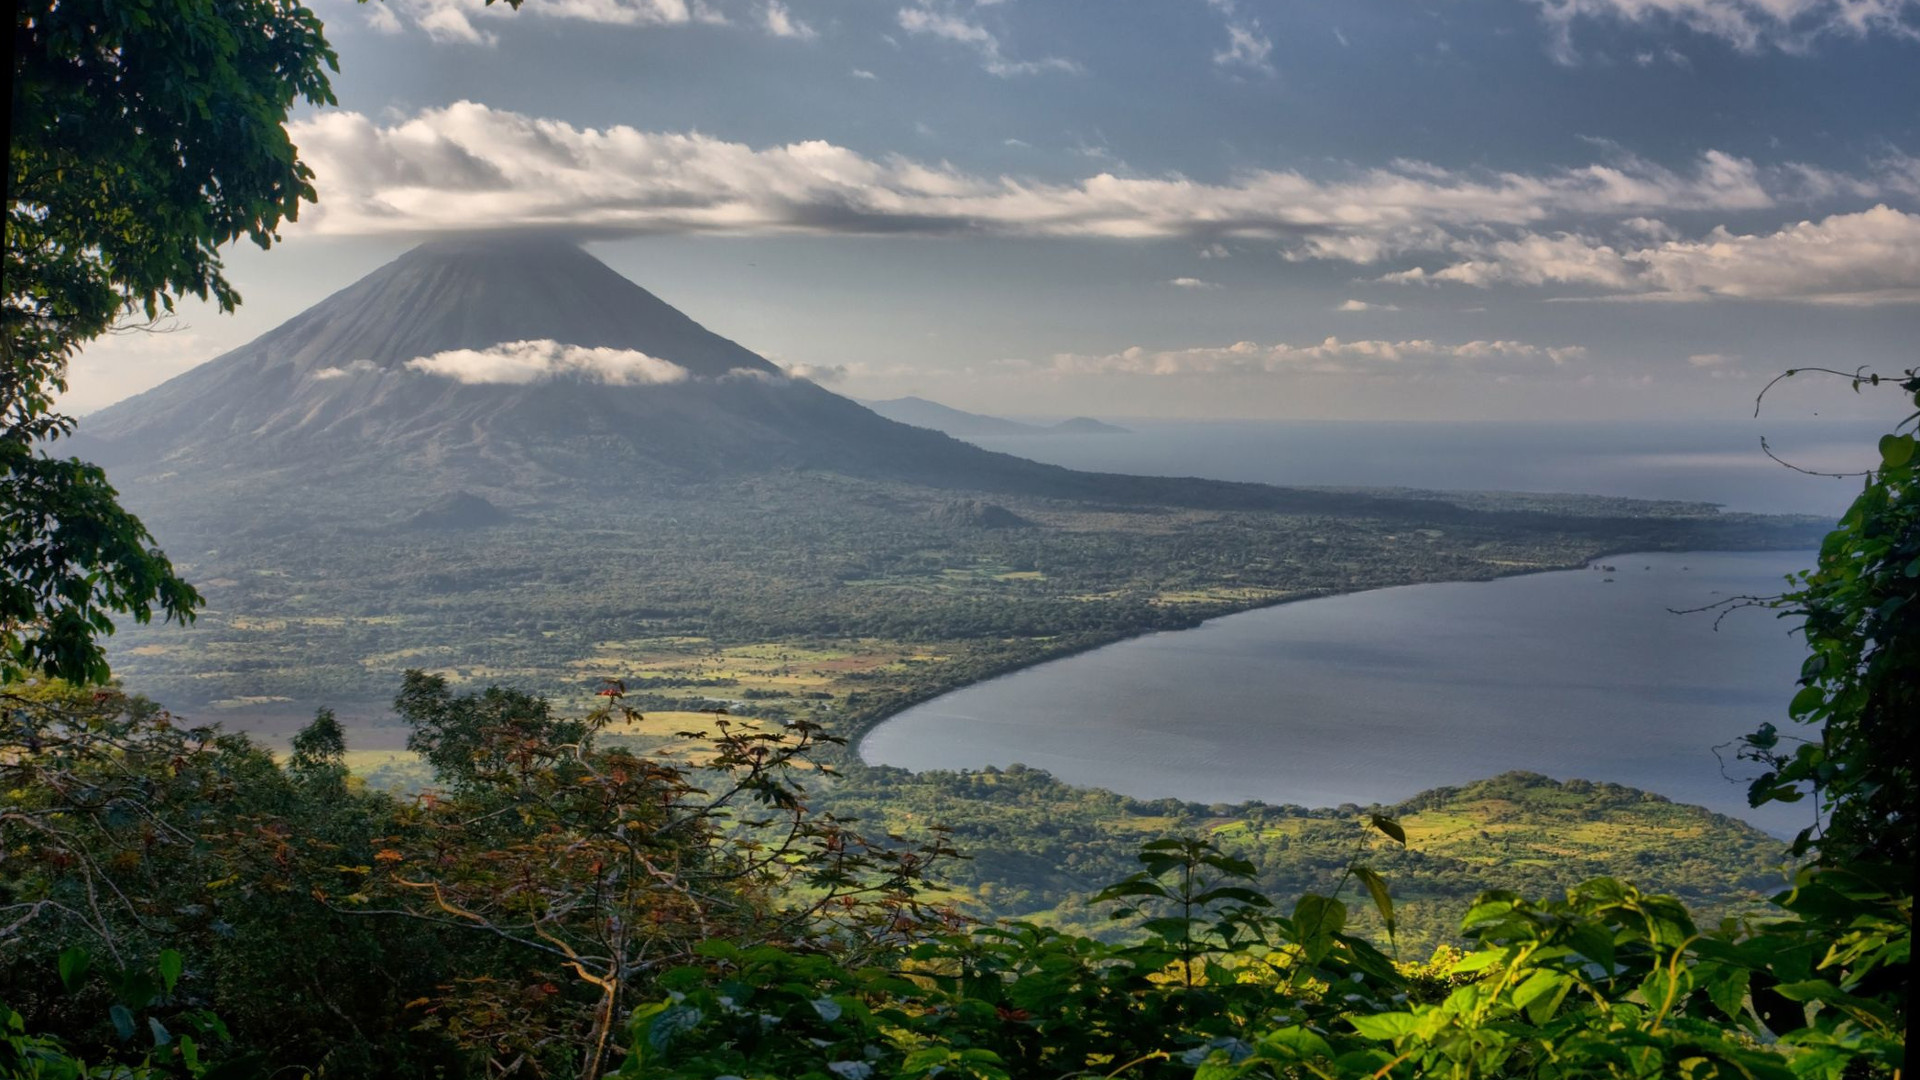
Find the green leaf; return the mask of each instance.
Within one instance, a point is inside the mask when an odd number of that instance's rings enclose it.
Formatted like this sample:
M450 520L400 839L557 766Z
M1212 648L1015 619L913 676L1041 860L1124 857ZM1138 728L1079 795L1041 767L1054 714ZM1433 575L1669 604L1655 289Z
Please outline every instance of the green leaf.
M1376 829L1405 846L1407 842L1406 834L1402 826L1396 820L1377 814L1371 814L1369 823Z
M1383 1041L1391 1041L1414 1031L1419 1025L1419 1019L1412 1014L1397 1012L1349 1016L1348 1021L1362 1036Z
M1747 995L1750 982L1750 971L1729 966L1714 971L1705 983L1709 998L1719 1010L1730 1018L1738 1019L1741 1015L1743 1005Z
M1345 928L1347 913L1346 906L1336 899L1310 893L1302 896L1294 908L1293 919L1296 933L1302 941L1310 937L1331 935Z
M1571 986L1572 979L1563 973L1546 970L1537 970L1512 991L1511 996L1514 1005L1526 1011L1530 1020L1537 1025L1544 1023L1550 1018Z
M167 993L171 994L184 968L183 956L177 951L172 949L165 949L158 955L157 966Z
M1789 715L1797 719L1804 717L1818 709L1825 701L1825 692L1819 686L1807 686L1798 691L1791 701L1788 709Z
M931 1046L915 1050L907 1055L901 1065L903 1072L910 1074L923 1073L935 1067L944 1065L952 1055L951 1049L943 1046Z
M1449 974L1465 974L1480 971L1499 963L1505 956L1505 949L1489 948L1469 953L1449 968Z
M655 1052L664 1051L674 1038L697 1027L703 1018L702 1010L686 1005L675 1005L661 1011L653 1020L648 1029L647 1041Z
M83 982L91 964L91 957L85 949L78 946L73 946L61 951L58 960L59 976L64 987L69 993L77 991Z
M1276 1029L1260 1037L1257 1052L1259 1057L1284 1061L1312 1060L1331 1056L1331 1047L1323 1038L1313 1032L1298 1026Z
M1396 925L1393 903L1385 880L1376 872L1369 867L1355 866L1352 871L1365 887L1371 896L1377 909L1381 915L1390 939L1395 935Z
M124 1041L132 1038L136 1029L132 1012L125 1005L116 1003L109 1008L109 1017L120 1039Z
M1254 890L1242 887L1224 886L1201 892L1192 899L1197 906L1225 900L1229 900L1257 907L1271 906L1271 901L1264 895Z
M1879 448L1884 468L1896 469L1906 465L1913 457L1915 449L1915 439L1913 435L1895 435L1891 434L1880 437Z

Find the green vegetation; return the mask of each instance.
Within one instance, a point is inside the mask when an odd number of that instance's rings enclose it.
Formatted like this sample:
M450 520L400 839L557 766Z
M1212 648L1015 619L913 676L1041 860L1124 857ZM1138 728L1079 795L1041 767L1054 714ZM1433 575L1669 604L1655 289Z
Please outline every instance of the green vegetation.
M1398 941L1405 955L1425 955L1441 944L1458 944L1458 913L1486 888L1550 896L1596 876L1617 877L1683 900L1709 918L1751 908L1784 883L1782 844L1741 822L1616 785L1556 781L1524 772L1426 793L1393 807L1314 809L1249 804L1211 807L1172 800L1143 801L1063 784L1040 771L1018 767L977 772L910 774L898 769L849 768L819 795L818 805L870 829L909 836L935 822L969 859L948 867L945 876L963 910L1104 934L1105 913L1086 899L1134 869L1139 844L1168 835L1199 836L1259 868L1252 884L1274 897L1328 889L1357 854L1391 880L1398 913ZM1375 812L1401 822L1408 843L1390 843L1367 824ZM1385 946L1384 927L1372 913L1359 912L1353 927Z
M1917 755L1912 721L1920 714L1920 508L1920 453L1915 452L1919 410L1878 442L1881 460L1862 493L1823 542L1816 568L1801 575L1798 588L1773 604L1802 619L1812 652L1802 669L1801 689L1788 708L1794 722L1817 730L1813 739L1783 738L1771 724L1747 739L1746 754L1770 769L1753 783L1752 801L1814 799L1826 822L1817 846L1838 860L1858 857L1910 862L1920 858L1920 826L1913 807ZM1896 385L1920 411L1920 370L1909 369L1898 380L1854 372L1851 387ZM1817 828L1799 835L1794 848L1802 853L1814 845Z
M409 528L408 516L433 498L379 472L322 484L291 475L229 517L204 508L231 505L204 480L153 478L127 490L208 599L194 627L136 630L114 639L113 666L129 686L183 710L284 736L320 701L364 722L384 715L391 688L407 668L430 668L462 686L508 683L580 705L606 676L625 680L647 708L687 707L710 698L824 722L846 737L909 702L1055 656L1264 604L1368 588L1575 566L1606 551L1815 545L1819 531L1810 524L1642 504L1630 515L1616 502L1560 497L1557 512L1460 508L1442 500L1351 500L1352 515L1100 505L1028 497L1000 500L1037 528L993 529L941 523L951 492L819 473L794 473L622 494L555 482L537 502L506 489L481 492L515 517L511 525L455 530Z
M1870 864L1808 869L1772 909L1751 902L1704 930L1681 902L1607 876L1550 891L1567 898L1534 903L1499 888L1464 906L1466 950L1424 948L1442 897L1474 880L1544 887L1568 874L1623 866L1643 883L1698 870L1623 863L1617 842L1631 833L1697 860L1704 890L1764 884L1767 843L1729 822L1627 791L1517 775L1428 795L1383 814L1136 804L1020 771L909 779L885 770L839 778L810 757L829 737L813 724L755 725L720 719L684 763L631 753L619 733L640 724L613 685L594 712L572 718L513 690L459 695L442 678L411 673L395 705L432 777L422 797L396 797L353 778L340 725L322 711L281 763L242 736L188 728L141 700L47 684L7 690L0 767L10 810L1 817L0 984L9 988L0 1063L13 1076L81 1076L75 1055L116 1076L564 1076L1201 1076L1873 1076L1899 1062L1911 909L1904 871ZM1103 821L1139 852L1135 870L1053 923L968 924L952 906L1019 865L1042 888L1128 865L1078 833ZM824 783L848 806L865 797L914 835L881 840L809 802ZM991 788L956 828L921 821L914 801L943 785ZM1035 828L1026 815L1060 808L1072 794L1085 816L1063 828ZM1279 860L1264 873L1236 850ZM1143 839L1199 826L1190 840ZM1104 915L1097 935L1072 924Z

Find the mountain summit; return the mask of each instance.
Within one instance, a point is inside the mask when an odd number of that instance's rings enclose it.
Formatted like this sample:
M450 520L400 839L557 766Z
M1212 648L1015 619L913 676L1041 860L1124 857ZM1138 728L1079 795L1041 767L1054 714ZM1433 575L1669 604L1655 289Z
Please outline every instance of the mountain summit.
M567 241L536 235L436 241L416 248L245 346L86 419L82 434L109 460L191 462L239 453L254 461L293 457L318 449L353 455L385 449L455 455L506 438L563 436L568 426L616 425L663 411L658 388L788 383L779 369L754 353L709 331ZM696 404L683 392L672 407L683 411Z

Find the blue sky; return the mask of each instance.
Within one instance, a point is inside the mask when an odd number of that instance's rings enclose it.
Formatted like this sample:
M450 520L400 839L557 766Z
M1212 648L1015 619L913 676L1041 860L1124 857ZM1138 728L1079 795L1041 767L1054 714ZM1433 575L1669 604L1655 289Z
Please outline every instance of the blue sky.
M528 0L518 12L469 0L317 1L342 60L338 108L302 113L292 134L318 172L321 199L271 252L234 249L231 275L248 301L237 316L187 309L179 333L110 338L75 362L73 408L96 408L252 338L430 234L478 228L557 227L591 239L594 253L712 328L840 391L869 398L915 393L987 412L1134 416L1461 419L1737 416L1778 368L1805 364L1911 366L1920 324L1920 0L888 0Z

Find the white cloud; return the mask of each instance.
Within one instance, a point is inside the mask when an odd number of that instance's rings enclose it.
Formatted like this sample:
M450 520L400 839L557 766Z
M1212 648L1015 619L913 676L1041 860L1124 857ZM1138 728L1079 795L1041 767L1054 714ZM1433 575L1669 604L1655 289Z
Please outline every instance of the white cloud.
M379 33L392 35L403 32L404 25L391 7L386 3L367 4L367 21L369 26Z
M1226 28L1229 36L1228 46L1214 54L1213 63L1223 67L1243 67L1267 73L1274 72L1269 60L1272 49L1272 41L1260 32L1256 24L1246 23L1229 23Z
M1720 227L1698 240L1668 240L1648 246L1612 245L1580 233L1528 234L1516 239L1456 244L1467 257L1433 272L1423 268L1387 275L1384 280L1417 283L1449 282L1485 288L1497 284L1585 286L1602 290L1616 298L1686 301L1729 298L1862 306L1895 303L1920 303L1920 215L1884 206L1790 225L1770 233L1742 234Z
M1039 60L1014 60L1006 56L1000 38L984 26L945 9L937 8L931 0L923 0L918 4L899 9L896 22L910 35L924 35L949 41L970 48L978 54L985 70L1001 78L1050 72L1078 73L1083 69L1073 61L1057 57L1046 57Z
M871 71L856 68L851 70L851 76L858 79L867 80L877 80L878 76Z
M763 13L763 24L766 31L773 36L801 40L810 40L818 36L816 31L806 23L793 16L785 4L779 0L768 0Z
M1193 277L1183 277L1172 278L1167 284L1186 290L1209 290L1221 288L1220 284Z
M1383 311L1392 312L1400 310L1398 306L1393 304L1372 303L1355 299L1348 299L1334 309L1340 312L1354 312Z
M410 24L436 42L488 46L498 44L498 35L492 27L506 27L515 19L553 19L623 27L664 27L698 25L729 25L732 20L709 0L553 0L524 4L517 11L504 3L487 4L482 0L385 0L365 6L368 24L382 33L397 33ZM781 0L773 0L763 11L757 25L774 36L805 38L813 36L812 29L790 15Z
M1653 26L1678 25L1725 41L1744 52L1756 52L1771 48L1792 52L1802 51L1823 35L1859 37L1877 33L1912 39L1920 38L1920 0L1533 0L1552 29L1555 53L1564 60L1574 60L1573 26L1581 20L1611 21Z
M378 365L367 359L357 359L343 366L330 366L312 371L310 378L319 381L330 381L378 370Z
M1710 378L1718 380L1742 380L1748 378L1749 372L1740 366L1740 357L1732 355L1712 353L1690 355L1687 359L1687 363L1690 367L1703 372Z
M464 384L493 384L524 385L563 377L620 386L668 384L685 381L690 373L680 365L633 350L565 345L550 339L505 342L481 350L466 349L445 351L407 361L405 368L454 380Z
M289 126L323 196L299 227L332 234L415 234L489 227L545 227L597 233L848 234L968 234L1191 241L1208 257L1225 257L1230 241L1271 243L1288 259L1419 265L1384 276L1387 281L1547 287L1669 299L1728 297L1860 304L1910 301L1920 294L1920 215L1884 206L1748 234L1720 228L1689 238L1666 220L1673 214L1758 212L1788 200L1898 194L1920 183L1920 166L1904 156L1881 161L1863 178L1794 165L1766 166L1713 150L1681 169L1615 153L1609 162L1534 174L1453 170L1407 160L1327 178L1280 170L1251 171L1214 184L1179 176L1121 176L1107 170L1072 183L976 174L899 155L873 157L820 140L757 148L700 134L652 133L620 125L596 130L463 102L386 124L352 112L327 112Z
M842 381L851 373L848 365L827 365L796 362L781 365L785 374L788 378L803 379L818 383L836 383Z
M1076 376L1142 376L1155 377L1283 375L1287 374L1430 377L1438 374L1463 373L1500 377L1551 372L1585 358L1584 346L1543 346L1511 340L1480 340L1446 345L1430 340L1346 340L1331 336L1314 345L1271 344L1242 341L1230 345L1153 350L1137 346L1109 354L1060 353L1043 362L1010 361L1004 366L1011 371Z
M1205 183L1181 176L1129 177L1103 172L1069 184L970 174L945 163L927 164L898 155L875 158L820 140L759 149L701 134L651 133L624 126L595 129L462 102L385 125L354 112L332 111L289 125L304 158L315 168L323 197L310 223L328 233L405 233L470 230L478 223L633 232L821 233L984 232L1013 235L1197 240L1218 256L1224 239L1276 241L1291 258L1375 262L1409 252L1449 250L1459 228L1536 226L1567 215L1641 215L1683 210L1750 210L1771 206L1770 174L1744 159L1711 151L1682 171L1632 158L1539 174L1455 171L1408 160L1324 180L1281 169L1245 172L1224 183Z

